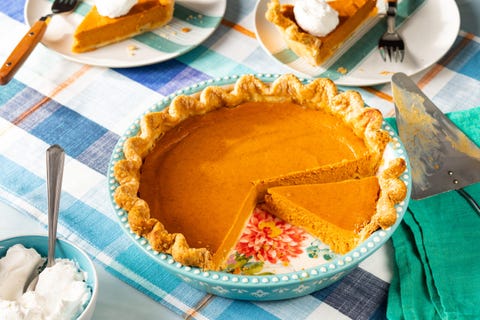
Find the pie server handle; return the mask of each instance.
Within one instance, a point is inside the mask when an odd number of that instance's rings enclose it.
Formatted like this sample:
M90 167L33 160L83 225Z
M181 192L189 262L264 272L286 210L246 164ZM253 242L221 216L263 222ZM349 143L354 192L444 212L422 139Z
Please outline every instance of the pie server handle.
M456 190L471 206L476 212L479 216L480 218L480 205L476 202L474 198L462 188Z
M40 41L45 33L48 23L50 19L50 14L41 18L36 22L32 26L30 29L20 41L6 60L0 69L0 85L4 85L8 84L18 70L23 64L36 46Z

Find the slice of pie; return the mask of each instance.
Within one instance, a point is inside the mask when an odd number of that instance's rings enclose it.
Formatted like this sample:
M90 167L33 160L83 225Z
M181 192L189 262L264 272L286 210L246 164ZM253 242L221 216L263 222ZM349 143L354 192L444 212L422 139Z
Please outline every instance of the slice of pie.
M294 8L294 4L280 4L279 0L270 0L266 14L266 18L275 25L282 35L288 47L298 56L303 58L311 64L316 66L321 64L333 55L341 46L368 18L373 16L377 13L376 0L339 0L327 2L331 7L338 12L340 21L337 27L331 32L323 37L317 37L306 32L295 22Z
M223 269L225 261L237 242L255 206L263 202L268 189L278 186L322 183L374 176L378 171L389 136L381 127L383 118L378 110L365 106L358 92L349 91L338 93L332 81L319 78L304 86L294 75L284 75L271 84L264 83L253 76L247 75L239 78L233 87L207 87L199 95L191 96L182 95L173 99L171 105L163 111L148 113L141 120L141 129L137 135L126 140L124 144L124 158L114 165L114 175L119 184L114 196L116 203L128 212L129 225L134 232L146 238L154 250L171 254L179 263L215 270ZM371 222L372 232L378 228L390 226L396 220L390 217L394 202L389 202L389 209L378 212ZM390 218L381 220L385 214Z
M396 214L392 204L403 199L404 184L396 178L405 168L402 162L389 164L394 171L388 171L379 178L375 176L357 179L351 179L328 183L273 187L268 189L265 199L265 206L266 210L292 225L300 226L329 246L333 251L343 254L353 249L381 225L389 226L396 221Z
M74 42L72 48L73 52L80 53L89 51L130 38L137 35L157 28L167 24L173 18L174 0L138 0L137 4L134 5L127 14L116 18L112 18L100 15L97 10L96 6L92 7L83 20L78 26L74 33Z

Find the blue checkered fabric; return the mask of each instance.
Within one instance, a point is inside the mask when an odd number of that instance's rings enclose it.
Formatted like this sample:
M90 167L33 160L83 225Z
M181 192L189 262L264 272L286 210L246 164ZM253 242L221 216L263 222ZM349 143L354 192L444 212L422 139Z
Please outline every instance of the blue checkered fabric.
M382 319L386 317L386 302L392 273L391 248L389 244L363 262L347 276L331 286L307 296L286 301L264 302L237 301L209 295L194 289L166 271L138 248L119 226L109 200L106 174L110 156L117 141L129 125L141 114L165 96L194 83L227 75L250 73L290 73L291 71L274 60L264 51L255 37L253 20L256 0L228 0L225 16L218 28L206 41L187 53L174 59L148 66L120 69L93 67L66 60L43 46L39 45L9 85L0 87L0 199L46 226L45 171L45 150L52 144L60 144L67 152L61 207L61 216L58 231L61 236L77 243L112 274L177 313L195 319ZM461 30L453 46L443 58L428 69L413 77L431 99L446 112L476 107L480 100L480 39ZM18 41L27 30L23 16L24 0L6 0L0 8L0 60L4 61ZM352 88L361 92L367 104L379 108L386 117L394 115L390 86L386 85Z

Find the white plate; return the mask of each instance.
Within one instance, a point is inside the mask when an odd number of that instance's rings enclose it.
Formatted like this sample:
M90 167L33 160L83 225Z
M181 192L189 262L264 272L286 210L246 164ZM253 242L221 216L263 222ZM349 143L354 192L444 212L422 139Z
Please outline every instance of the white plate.
M406 43L406 55L403 63L384 62L377 49L378 39L385 30L385 23L381 19L369 30L365 34L355 37L355 43L345 44L347 51L337 59L333 58L324 65L316 67L310 65L303 59L296 56L286 45L276 27L264 17L269 0L260 0L257 4L255 16L256 35L262 46L277 61L302 74L313 77L330 77L337 85L354 86L368 86L389 82L392 74L396 72L401 72L412 75L429 67L440 59L452 46L458 34L460 26L460 16L458 8L454 0L442 0L440 6L437 0L425 0L410 16L406 15L407 9L412 3L421 2L417 0L402 0L398 5L399 19L403 22L397 26ZM345 75L337 71L340 66L348 69ZM283 1L287 3L293 1Z
M210 36L218 26L222 19L226 8L226 0L176 0L173 20L165 26L139 36L89 52L78 54L71 52L71 48L73 41L72 35L76 27L80 23L92 4L92 0L80 1L74 13L54 15L42 40L42 44L70 60L86 64L107 67L132 67L152 64L172 59L193 49ZM42 16L51 12L52 1L46 0L27 0L24 8L25 21L30 26ZM137 49L133 51L129 48L133 44ZM159 49L160 45L168 49ZM189 29L186 33L184 27Z

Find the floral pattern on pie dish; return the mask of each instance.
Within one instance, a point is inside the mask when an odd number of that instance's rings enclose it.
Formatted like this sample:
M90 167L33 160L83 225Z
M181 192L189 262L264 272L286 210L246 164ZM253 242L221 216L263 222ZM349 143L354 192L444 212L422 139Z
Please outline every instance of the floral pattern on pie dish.
M290 225L257 208L254 212L233 252L229 255L230 272L220 271L206 271L199 268L183 265L174 260L171 255L154 251L147 240L132 231L128 222L127 212L116 204L113 196L118 184L114 177L113 168L116 162L124 159L123 145L128 138L136 135L140 128L140 120L145 114L141 114L128 128L120 139L113 151L108 170L108 185L111 202L121 227L132 240L146 254L152 257L164 268L195 288L209 293L228 298L255 301L270 301L301 297L326 287L341 279L387 242L401 221L407 208L411 190L411 181L410 166L405 148L394 130L384 122L383 127L392 138L384 153L384 161L399 157L406 159L407 169L400 177L407 187L407 193L405 200L395 205L397 216L395 224L388 228L375 231L368 239L346 254L335 254L324 244L301 229ZM204 81L183 89L166 97L159 103L151 107L146 113L163 110L178 95L196 95L208 86L227 86L236 82L240 76L235 75ZM289 242L287 252L276 250L266 250L260 255L245 243L254 239L259 246L286 246L285 239ZM257 74L254 76L265 82L272 82L282 75L274 74ZM309 79L301 79L305 83L309 83Z
M226 272L245 275L268 275L295 271L310 265L313 266L328 262L334 258L336 254L319 240L313 237L301 228L292 225L274 216L268 212L259 208L255 208L236 246L234 251L230 256L228 260Z

